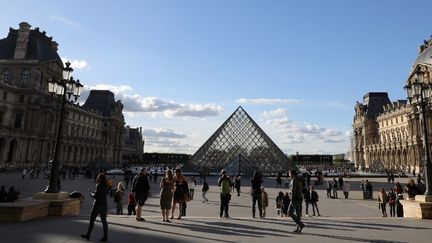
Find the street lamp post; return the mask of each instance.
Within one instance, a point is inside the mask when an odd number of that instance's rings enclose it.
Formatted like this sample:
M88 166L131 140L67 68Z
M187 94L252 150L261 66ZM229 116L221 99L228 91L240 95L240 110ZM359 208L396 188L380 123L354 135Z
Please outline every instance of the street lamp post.
M426 109L432 101L432 87L430 83L425 83L423 79L425 73L419 67L415 73L416 77L414 81L405 86L410 104L417 105L419 106L422 117L423 138L424 154L425 163L424 164L424 176L426 184L426 189L425 196L432 196L432 165L430 156L430 152L428 138L428 131L427 124Z
M74 80L71 74L73 70L70 66L70 62L66 62L66 66L62 71L62 79L58 80L53 78L48 81L48 90L53 100L59 102L61 106L57 131L52 160L50 162L51 165L49 181L48 185L44 193L57 193L60 191L59 186L59 170L60 166L59 155L59 149L62 137L63 126L63 122L65 115L65 108L66 104L71 103L75 103L80 95L81 87L84 87L78 80Z

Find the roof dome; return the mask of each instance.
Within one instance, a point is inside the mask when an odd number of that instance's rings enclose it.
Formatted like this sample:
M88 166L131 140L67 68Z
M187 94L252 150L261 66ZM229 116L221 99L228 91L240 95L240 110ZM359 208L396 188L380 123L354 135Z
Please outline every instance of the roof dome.
M430 45L420 53L415 62L413 66L416 66L418 64L428 65L432 66L432 45Z

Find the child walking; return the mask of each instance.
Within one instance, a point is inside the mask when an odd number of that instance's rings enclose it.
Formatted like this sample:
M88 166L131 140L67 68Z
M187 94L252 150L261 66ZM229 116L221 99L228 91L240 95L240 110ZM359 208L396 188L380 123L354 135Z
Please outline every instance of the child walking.
M135 210L136 205L136 201L135 197L131 191L128 195L128 215L136 215L136 208Z
M283 203L283 199L284 195L282 191L281 190L278 194L278 196L276 198L276 209L278 217L283 217L282 209L283 205L282 205Z
M115 193L114 194L114 202L116 203L117 215L122 215L123 213L123 204L122 204L124 193L124 186L122 182L119 182L117 186L117 189Z
M266 191L265 193L265 189L262 185L261 190L262 206L262 215L264 219L266 214L266 209L268 206L268 195Z

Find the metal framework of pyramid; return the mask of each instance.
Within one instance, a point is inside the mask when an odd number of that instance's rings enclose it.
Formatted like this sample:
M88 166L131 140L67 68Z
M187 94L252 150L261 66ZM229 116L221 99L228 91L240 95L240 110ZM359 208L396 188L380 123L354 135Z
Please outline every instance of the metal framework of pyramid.
M200 171L218 172L222 169L226 169L230 175L244 174L245 175L252 175L256 170L265 173L284 171L294 167L287 157L256 123L240 105L235 111L199 149L190 159L191 165Z

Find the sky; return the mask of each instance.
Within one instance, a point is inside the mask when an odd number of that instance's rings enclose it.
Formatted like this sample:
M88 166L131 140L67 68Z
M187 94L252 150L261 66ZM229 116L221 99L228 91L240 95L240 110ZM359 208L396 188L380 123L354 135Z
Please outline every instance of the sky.
M355 101L361 102L367 92L388 92L391 100L407 99L403 86L417 55L419 45L432 34L430 27L431 1L375 0L354 1L318 0L291 1L275 0L212 0L94 1L27 1L15 0L2 3L0 19L0 38L6 37L10 27L17 29L20 22L26 21L34 28L38 27L59 43L59 54L63 60L70 60L74 68L73 76L81 81L86 89L81 98L82 103L90 89L110 89L124 105L125 123L133 127L142 127L145 140L144 152L174 152L193 154L240 105L286 154L344 153L349 152Z

